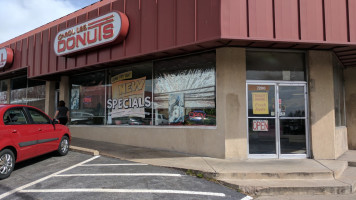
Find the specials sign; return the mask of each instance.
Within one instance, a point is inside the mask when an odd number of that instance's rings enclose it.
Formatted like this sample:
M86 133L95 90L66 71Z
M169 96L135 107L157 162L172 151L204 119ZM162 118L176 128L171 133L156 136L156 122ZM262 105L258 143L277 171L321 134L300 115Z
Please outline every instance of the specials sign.
M13 52L11 48L0 48L0 69L3 68L4 68L12 64L13 60Z
M57 55L61 56L73 54L79 51L87 50L110 43L118 43L124 40L127 34L129 26L129 22L127 16L120 12L114 11L89 21L61 31L57 33L54 42L54 50Z

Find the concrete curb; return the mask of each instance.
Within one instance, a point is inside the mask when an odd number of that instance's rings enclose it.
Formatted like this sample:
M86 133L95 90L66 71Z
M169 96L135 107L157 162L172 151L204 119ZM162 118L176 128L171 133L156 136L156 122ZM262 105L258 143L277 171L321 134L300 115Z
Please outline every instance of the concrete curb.
M70 148L71 150L75 151L84 152L82 153L92 154L93 156L97 156L99 155L99 151L97 150L80 147L74 146L71 145Z

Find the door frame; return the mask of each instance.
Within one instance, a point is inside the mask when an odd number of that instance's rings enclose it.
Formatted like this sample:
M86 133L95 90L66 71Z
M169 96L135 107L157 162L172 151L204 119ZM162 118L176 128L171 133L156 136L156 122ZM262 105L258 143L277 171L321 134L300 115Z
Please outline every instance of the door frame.
M308 86L307 82L303 81L263 81L247 80L246 83L246 120L247 148L248 158L255 159L261 159L265 158L269 159L273 158L282 159L304 159L310 157L310 134L309 111ZM275 132L276 144L276 154L249 154L249 125L248 120L249 122L248 109L248 85L271 85L275 86L275 108L279 109L279 105L277 99L279 99L279 86L304 86L304 90L305 94L304 93L305 109L305 126L306 148L306 154L281 154L280 141L280 125L279 110L276 109L275 112L276 113L274 118L275 120L276 134Z

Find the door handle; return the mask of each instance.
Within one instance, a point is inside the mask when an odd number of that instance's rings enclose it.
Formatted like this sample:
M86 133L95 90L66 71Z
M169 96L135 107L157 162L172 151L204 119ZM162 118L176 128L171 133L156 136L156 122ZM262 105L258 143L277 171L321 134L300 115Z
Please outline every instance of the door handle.
M17 133L17 130L13 130L12 133Z
M39 127L38 131L42 131L41 127L40 129Z

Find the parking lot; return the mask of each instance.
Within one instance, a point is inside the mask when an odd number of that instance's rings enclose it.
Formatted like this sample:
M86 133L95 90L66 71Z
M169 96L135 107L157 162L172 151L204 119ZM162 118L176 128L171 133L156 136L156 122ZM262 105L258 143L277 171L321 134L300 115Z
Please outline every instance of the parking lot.
M53 154L48 154L44 156L17 164L15 170L9 178L0 182L0 199L64 199L235 199L249 199L244 195L233 190L212 182L187 175L181 171L132 162L100 156L92 156L85 154L70 151L68 155L64 157L58 157Z

